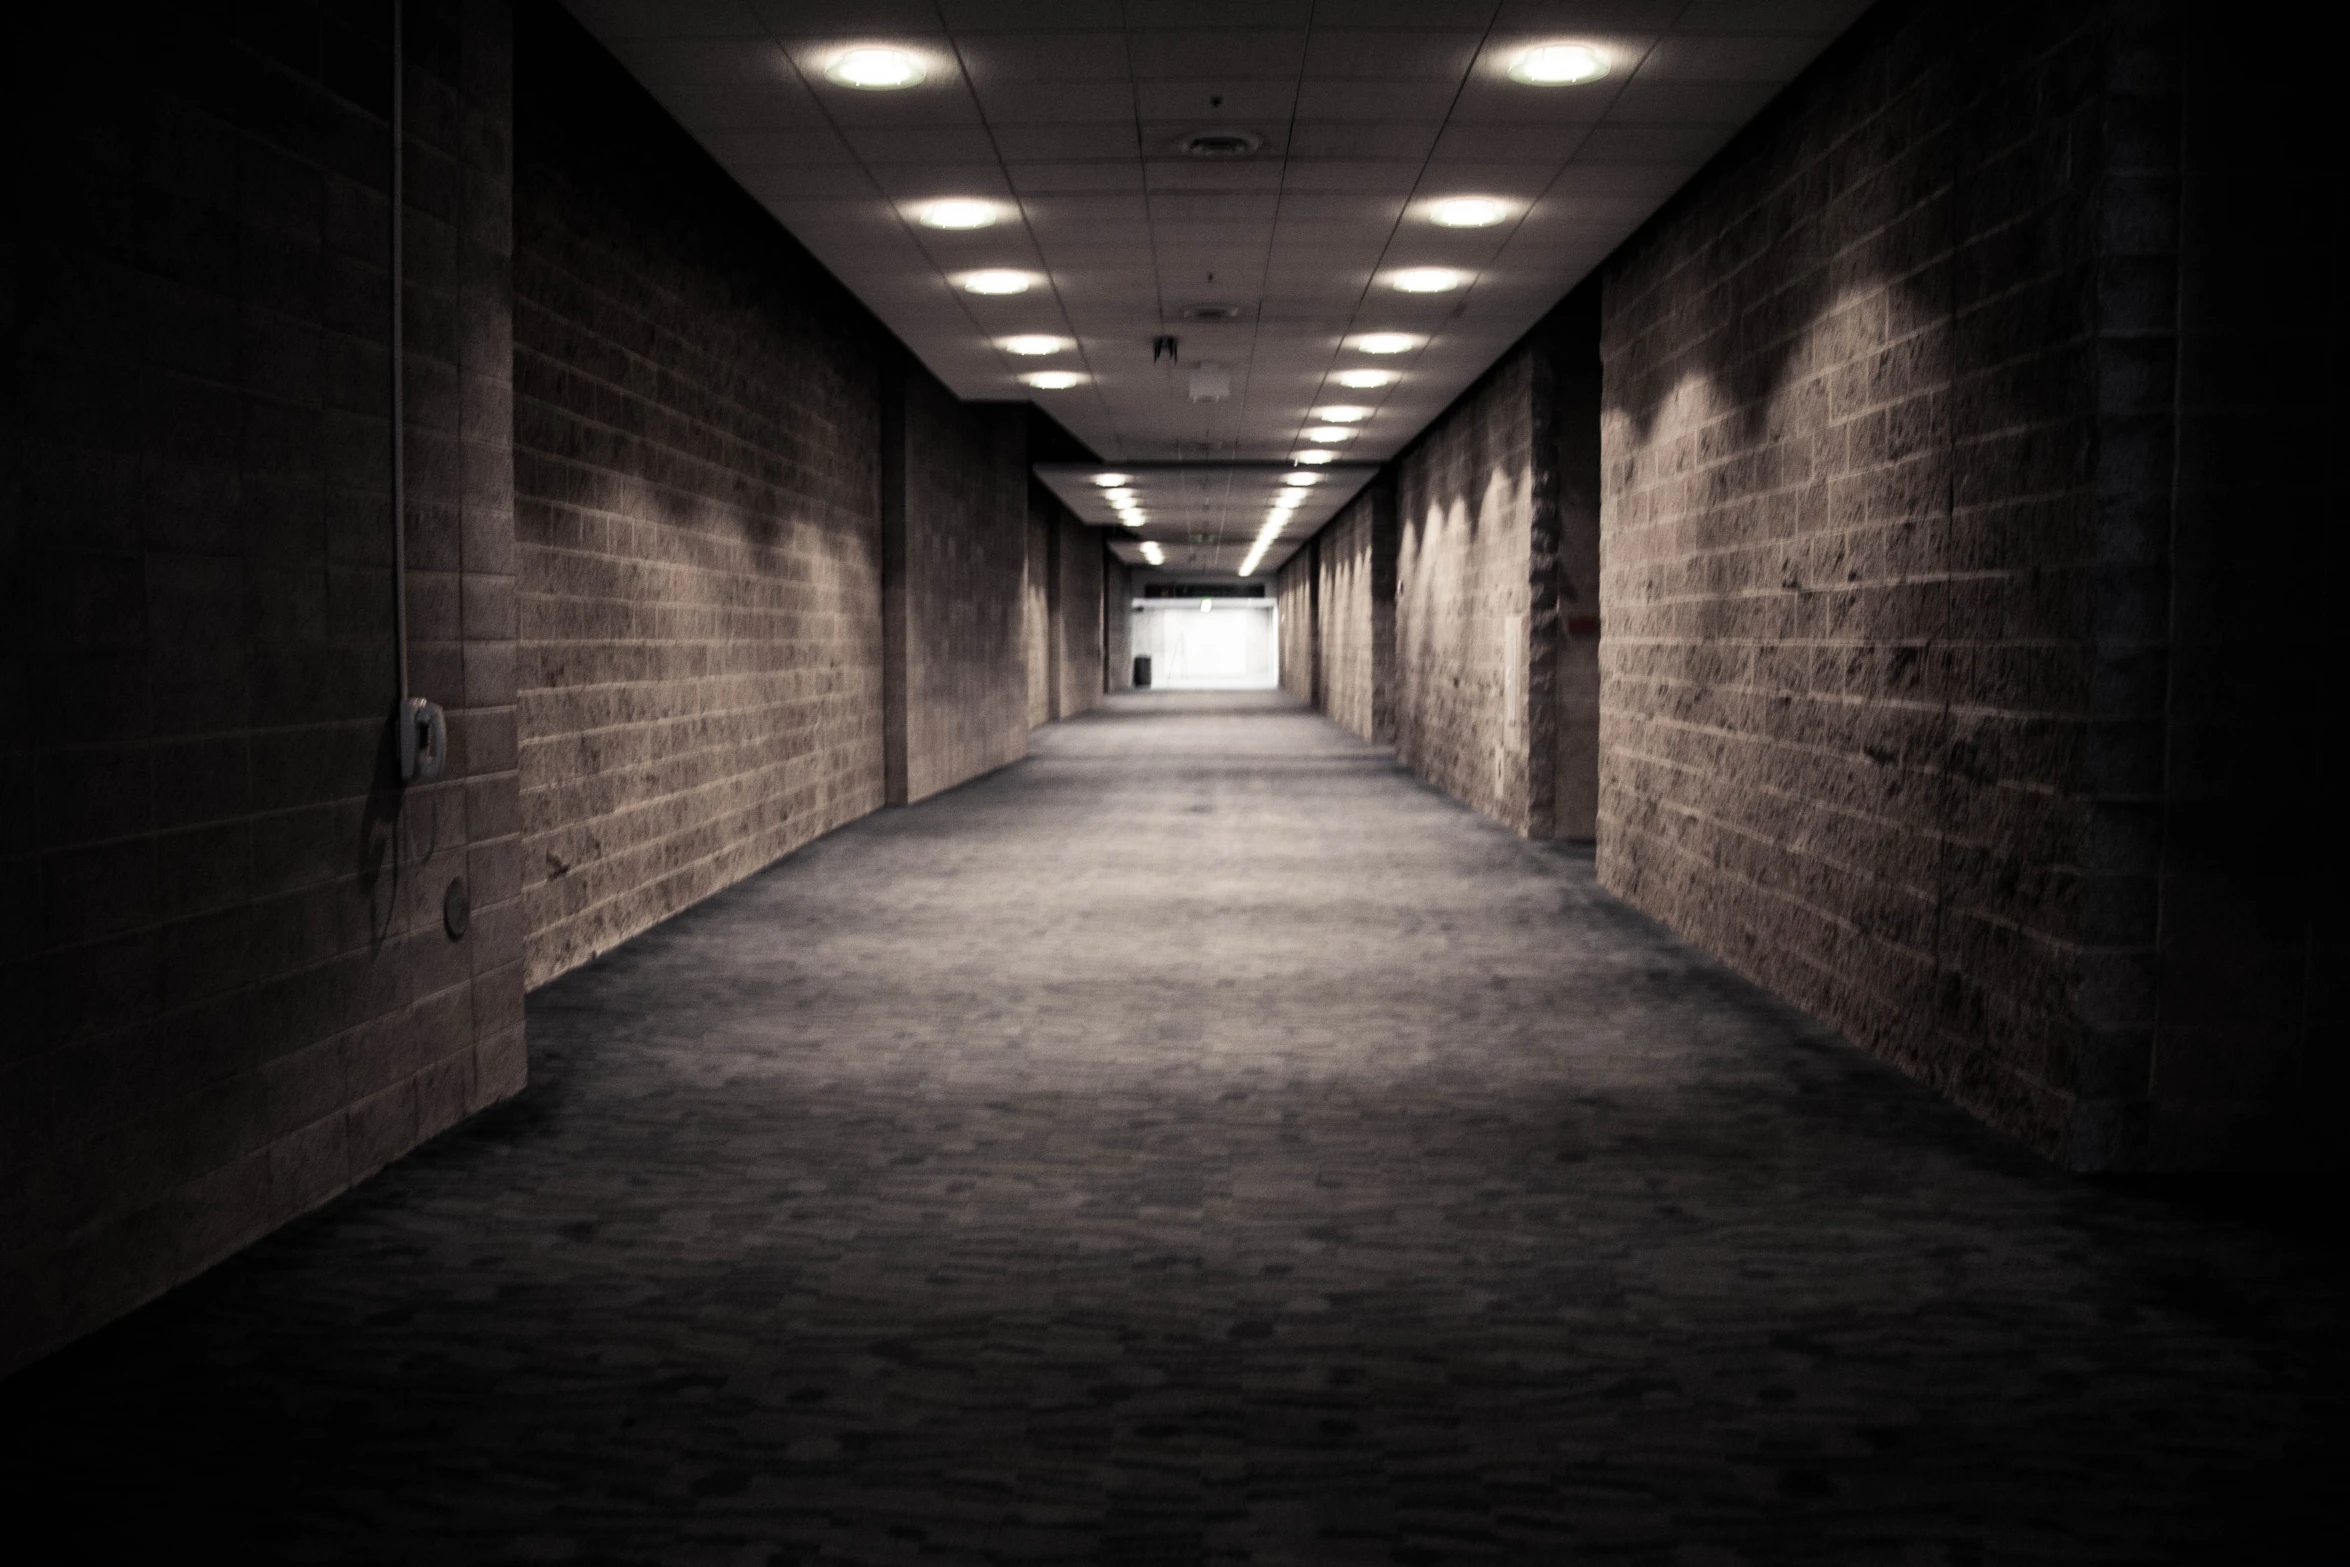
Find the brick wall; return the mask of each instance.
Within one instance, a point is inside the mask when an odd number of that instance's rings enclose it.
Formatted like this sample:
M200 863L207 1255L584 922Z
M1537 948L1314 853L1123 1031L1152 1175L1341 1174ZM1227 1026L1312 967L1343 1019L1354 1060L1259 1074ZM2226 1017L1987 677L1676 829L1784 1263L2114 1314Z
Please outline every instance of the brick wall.
M1058 530L1050 493L1040 484L1031 487L1025 525L1025 548L1023 582L1024 630L1028 724L1032 727L1051 722L1054 717L1055 674L1054 599L1056 585L1055 554Z
M903 589L905 774L903 788L892 787L893 801L917 801L1026 755L1029 701L1023 586L1028 477L1023 410L1016 405L964 404L920 367L909 365L904 376L903 461L903 570L894 583Z
M440 784L401 791L388 747L396 681L389 493L388 48L384 13L280 8L260 27L246 8L185 6L135 15L53 12L12 32L8 82L9 501L0 536L6 688L19 699L0 751L6 978L16 1002L0 1040L0 1371L123 1312L344 1188L522 1080L511 660L511 520L507 504L509 20L498 4L409 10L406 357L413 688L449 705L453 758ZM462 940L442 929L444 888L468 879L475 918Z
M1106 691L1132 690L1132 621L1131 603L1136 590L1130 569L1113 556L1105 558L1103 596L1104 682Z
M1105 547L1102 529L1086 526L1054 501L1060 534L1056 558L1059 585L1054 621L1057 633L1055 717L1070 718L1100 705L1104 687L1103 598Z
M1309 538L1276 573L1273 588L1277 614L1279 677L1282 688L1300 701L1319 706L1316 658L1316 605L1318 597L1318 572L1315 541Z
M2038 1148L2091 1164L2116 1162L2127 1111L2079 1100L2079 1073L2145 1046L2156 760L2147 719L2159 717L2160 524L2168 451L2159 423L2171 286L2162 223L2101 259L2099 234L2136 219L2107 156L2110 119L2160 125L2165 84L2125 68L2115 9L1881 7L1750 128L1605 268L1602 879L1613 890Z
M530 983L541 983L881 801L878 328L563 14L533 4L521 11L517 194L517 475L520 541L522 774Z
M1586 842L1596 837L1599 794L1600 667L1600 525L1602 509L1600 311L1598 279L1576 288L1549 317L1541 334L1552 363L1553 426L1557 438L1558 578L1557 724L1553 836Z
M1395 542L1394 490L1385 476L1376 480L1316 535L1314 542L1318 575L1316 656L1321 664L1321 709L1358 736L1379 743L1394 742L1394 610Z
M1557 509L1551 471L1556 437L1549 421L1549 360L1537 343L1515 348L1394 462L1399 525L1395 606L1395 737L1399 758L1444 790L1523 833L1547 837L1552 827L1554 769Z
M2338 895L2345 863L2343 817L2328 788L2333 725L2312 717L2338 710L2347 675L2330 592L2342 577L2346 477L2336 454L2343 420L2345 318L2339 259L2348 243L2344 162L2294 155L2338 141L2324 51L2232 49L2234 22L2202 6L2185 11L2178 461L2172 564L2159 970L2162 982L2152 1060L2120 1063L2150 1078L2152 1163L2249 1166L2334 1160L2330 1121L2343 1093L2343 973L2350 973L2350 943Z

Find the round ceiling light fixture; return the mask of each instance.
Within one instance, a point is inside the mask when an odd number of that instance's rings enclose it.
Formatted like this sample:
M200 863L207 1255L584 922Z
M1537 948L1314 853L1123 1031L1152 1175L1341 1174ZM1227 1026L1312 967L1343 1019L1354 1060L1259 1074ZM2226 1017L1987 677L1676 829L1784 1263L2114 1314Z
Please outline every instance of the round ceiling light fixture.
M1340 372L1332 378L1341 386L1353 390L1370 390L1389 386L1399 378L1395 372L1371 369L1353 369Z
M1605 54L1592 45L1577 43L1552 43L1526 49L1512 59L1507 72L1511 79L1524 84L1546 86L1582 84L1600 79L1608 74L1609 62Z
M1406 353L1420 346L1423 339L1411 334L1396 332L1376 332L1360 335L1353 339L1350 346L1361 352L1374 355L1392 355Z
M1146 524L1146 520L1141 514L1130 514L1123 518L1123 525L1135 529L1143 528Z
M1358 432L1352 429L1337 425L1310 426L1303 431L1303 436L1307 441L1322 444L1334 444L1353 439Z
M1131 488L1122 484L1105 488L1105 496L1114 505L1123 505L1131 503L1136 499ZM1114 476L1121 478L1125 476Z
M998 212L994 203L972 198L949 198L931 202L920 208L918 216L922 225L939 230L964 231L988 228L998 221Z
M1178 140L1175 147L1187 156L1213 160L1230 160L1253 156L1263 145L1261 137L1242 131L1218 130L1192 134Z
M1373 410L1357 405L1329 405L1312 410L1313 417L1330 423L1341 424L1360 423L1369 417Z
M1306 450L1295 454L1293 461L1305 464L1319 465L1334 462L1337 458L1337 454L1327 450Z
M926 74L918 57L907 51L893 48L861 47L846 50L834 57L824 68L825 78L837 84L861 90L885 91L911 87L922 83Z
M1043 390L1065 390L1079 385L1084 378L1076 373L1065 371L1046 371L1032 373L1019 377L1026 385Z
M968 292L979 295L996 296L1016 295L1028 291L1035 281L1030 273L1007 269L989 269L966 274L961 280L961 286Z
M1390 280L1393 287L1406 293L1427 294L1448 292L1459 288L1466 280L1465 274L1450 268L1436 267L1418 267L1404 269L1393 274Z
M1441 227L1469 229L1492 227L1504 221L1510 211L1505 203L1496 199L1484 197L1461 197L1439 200L1428 208L1429 221Z
M1094 475L1092 481L1096 486L1106 489L1122 487L1131 483L1131 476L1123 473L1105 472Z
M1297 487L1311 486L1320 483L1320 475L1311 473L1290 473L1282 475L1282 482L1286 485Z
M1001 340L998 346L1008 353L1025 357L1046 356L1064 351L1074 346L1069 340L1045 334L1015 335Z

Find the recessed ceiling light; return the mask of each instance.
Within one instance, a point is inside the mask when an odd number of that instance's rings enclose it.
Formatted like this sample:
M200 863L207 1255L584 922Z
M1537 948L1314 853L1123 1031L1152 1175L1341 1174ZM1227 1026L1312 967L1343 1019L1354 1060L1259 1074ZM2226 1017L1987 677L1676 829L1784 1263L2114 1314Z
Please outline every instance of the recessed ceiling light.
M1304 439L1314 443L1333 444L1353 439L1358 432L1341 426L1314 426L1306 428L1303 432Z
M1033 334L1015 336L1000 340L997 346L1012 354L1025 357L1045 356L1061 352L1073 346L1069 340L1050 335Z
M1336 460L1337 454L1326 450L1305 450L1296 454L1294 460L1306 464L1326 464Z
M1124 504L1134 500L1134 492L1121 483L1105 489L1105 494L1113 505ZM1123 480L1124 476L1105 476ZM1097 484L1101 482L1098 478Z
M1144 541L1141 547L1141 552L1149 563L1155 565L1163 564L1164 556L1161 546L1154 541Z
M1507 217L1508 209L1502 201L1481 197L1463 197L1436 201L1428 210L1429 220L1437 225L1452 228L1479 228L1497 225Z
M1320 475L1311 473L1290 473L1282 475L1282 482L1287 485L1299 487L1311 486L1320 482Z
M1146 525L1146 519L1138 514L1131 514L1123 517L1123 524L1129 528L1140 529Z
M1029 386L1045 390L1061 390L1077 386L1084 378L1074 372L1060 371L1045 371L1025 375L1019 378Z
M1513 59L1507 74L1514 80L1531 85L1572 85L1596 80L1608 75L1609 62L1601 51L1588 44L1544 44L1525 50Z
M1340 386L1355 390L1368 390L1388 386L1398 379L1397 373L1373 369L1353 369L1337 373L1333 378Z
M1106 489L1127 486L1131 481L1131 476L1123 473L1105 472L1094 475L1092 482L1098 486Z
M925 73L917 56L900 49L867 47L849 49L836 56L825 68L825 77L838 84L864 90L889 90L914 86L925 80Z
M1329 405L1312 410L1313 417L1333 423L1358 423L1367 419L1373 410L1355 405Z
M924 226L944 230L975 230L991 226L999 219L996 204L978 199L952 198L930 202L919 210L919 220Z
M1408 352L1420 345L1422 339L1411 334L1392 332L1362 334L1353 340L1351 346L1361 352L1377 355L1390 355Z
M983 295L1014 295L1026 292L1035 281L1029 273L1006 269L992 269L965 274L960 285L968 292Z
M1401 270L1391 276L1391 285L1398 290L1410 293L1438 293L1451 291L1461 286L1466 275L1452 269L1437 267L1420 267Z

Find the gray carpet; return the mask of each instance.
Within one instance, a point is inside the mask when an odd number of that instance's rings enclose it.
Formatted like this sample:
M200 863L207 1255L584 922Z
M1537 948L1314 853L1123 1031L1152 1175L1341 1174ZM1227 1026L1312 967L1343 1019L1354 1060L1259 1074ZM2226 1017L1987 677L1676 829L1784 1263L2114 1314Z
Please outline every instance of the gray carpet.
M858 822L532 997L533 1088L201 1281L0 1388L14 1529L54 1528L60 1558L219 1545L313 1561L1923 1563L2225 1560L2312 1519L2338 1485L2340 1274L2331 1249L2257 1193L2197 1199L2064 1177L1734 978L1596 890L1587 854L1519 842L1283 698L1159 695L1037 733L1032 760L928 803Z

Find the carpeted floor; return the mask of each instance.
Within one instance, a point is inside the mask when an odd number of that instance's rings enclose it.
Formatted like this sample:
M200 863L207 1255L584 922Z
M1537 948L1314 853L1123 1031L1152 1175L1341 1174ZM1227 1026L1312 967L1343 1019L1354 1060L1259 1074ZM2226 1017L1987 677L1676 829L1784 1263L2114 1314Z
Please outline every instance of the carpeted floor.
M1924 1563L2247 1560L2312 1521L2338 1539L2341 1275L2330 1244L2257 1193L2196 1200L2065 1177L1696 955L1596 890L1587 854L1517 841L1283 698L1165 694L1037 732L1033 759L939 799L856 823L531 998L532 1088L194 1285L0 1387L12 1560L269 1557L330 1561Z

